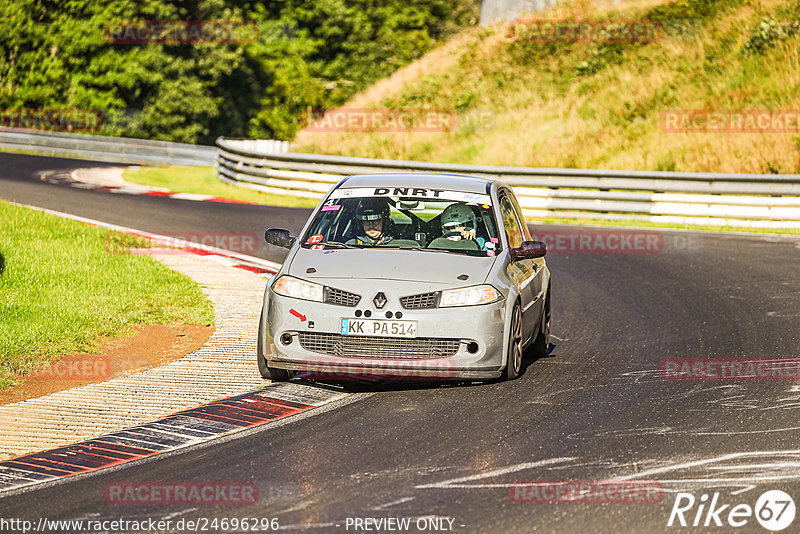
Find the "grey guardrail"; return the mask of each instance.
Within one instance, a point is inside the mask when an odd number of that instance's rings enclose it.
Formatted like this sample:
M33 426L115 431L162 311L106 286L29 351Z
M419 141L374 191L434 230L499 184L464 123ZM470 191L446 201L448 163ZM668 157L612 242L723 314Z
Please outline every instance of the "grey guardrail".
M0 149L50 155L75 157L91 160L116 163L154 165L213 165L216 159L216 147L119 137L115 137L22 129L0 128Z
M217 170L221 180L264 191L319 199L344 175L370 173L423 172L453 173L499 179L513 186L526 215L533 217L567 217L644 220L658 222L759 227L800 227L800 175L736 174L541 168L434 163L291 153L256 149L246 140L218 138L216 142L218 149Z

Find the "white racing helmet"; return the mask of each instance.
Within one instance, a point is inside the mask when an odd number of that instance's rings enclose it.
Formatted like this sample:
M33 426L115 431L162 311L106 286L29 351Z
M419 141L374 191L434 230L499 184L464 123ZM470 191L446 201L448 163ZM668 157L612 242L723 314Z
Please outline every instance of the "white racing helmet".
M453 231L455 227L461 226L465 226L467 230L471 230L475 228L476 219L474 213L470 207L463 203L455 203L446 207L441 216L441 221L442 227L445 233Z

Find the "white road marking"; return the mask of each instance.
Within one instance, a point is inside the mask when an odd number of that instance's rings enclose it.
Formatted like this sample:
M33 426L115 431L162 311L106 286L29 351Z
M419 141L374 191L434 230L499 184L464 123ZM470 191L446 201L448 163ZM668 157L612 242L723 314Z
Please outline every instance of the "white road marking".
M741 478L698 478L676 479L655 479L662 484L683 484L694 483L707 485L709 483L720 483L728 486L751 485L753 481L765 482L770 481L783 481L800 478L800 473L789 476L762 476L757 477L749 476ZM614 478L608 481L617 481L622 479Z
M190 200L199 201L208 200L215 197L211 195L204 194L182 193L176 193L171 195L171 198L186 200Z
M783 409L800 407L800 402L793 402L789 403L783 404L782 405L766 407L761 409L763 411L777 409ZM779 399L778 402L795 401L800 401L800 399L794 398L796 399Z
M657 369L650 369L646 370L641 370L625 372L620 375L622 377L634 377L634 383L640 383L641 379L650 378L661 379L661 370Z
M310 506L316 502L314 501L305 501L298 504L285 509L280 510L275 513L276 515L304 509Z
M767 317L787 318L800 317L800 314L778 313L780 312L775 311L771 311L766 313Z
M779 463L767 464L740 464L729 466L714 466L708 468L712 470L731 470L764 469L784 467L800 467L800 462L777 462Z
M411 501L415 499L414 497L407 497L405 498L399 499L395 501L388 503L373 508L371 509L375 511L382 510L386 508L407 502Z
M584 435L588 434L594 437L642 436L651 435L669 435L667 434L698 436L712 436L716 435L725 436L778 433L800 430L800 426L788 427L769 429L761 429L742 431L725 430L721 431L701 430L681 430L670 427L657 427L635 428L597 432L572 434L567 436L568 439L584 439Z
M508 487L508 484L461 484L468 481L485 479L506 474L518 472L523 470L576 460L578 458L572 457L564 457L560 458L554 458L532 462L527 462L514 465L475 475L466 476L430 484L417 485L416 489L425 489L432 488L441 489L464 488L479 488Z
M195 511L199 510L199 508L195 507L193 508L183 509L167 515L160 519L167 520L171 519L174 517L186 514Z
M672 427L668 427L650 427L615 430L611 430L600 432L590 432L589 435L596 437L638 436L655 435L665 435L676 432ZM581 439L581 433L577 434L572 434L567 436L568 439Z
M772 429L764 429L744 431L721 431L717 432L707 431L673 431L672 433L678 434L695 435L725 435L723 436L742 435L759 434L783 432L800 430L800 426L796 426L794 427L788 427Z
M678 470L708 465L713 463L744 458L777 455L800 455L800 450L780 450L776 451L765 451L733 453L705 459L675 464L643 471L629 475L615 477L614 480L630 480L638 478L645 478L660 474ZM752 483L755 480L780 480L788 477L748 477L744 482ZM686 480L716 481L731 482L733 479L688 479ZM681 481L662 480L661 483L674 482L679 482ZM788 478L800 478L800 472L796 475Z
M617 476L601 479L607 482L620 482L638 479L656 481L664 485L679 486L676 488L663 488L666 493L675 493L688 486L700 485L706 487L712 486L737 488L733 495L748 491L763 483L800 479L800 450L776 450L774 451L740 452L692 461L658 466L628 475ZM546 460L518 464L475 475L456 478L436 483L415 486L419 489L478 489L509 488L513 483L470 483L538 467L546 467L550 470L564 468L573 468L589 464L576 464L573 458L554 458ZM693 470L689 474L691 478L673 478L659 479L658 475L677 472L682 470ZM726 462L748 459L761 459L766 461L737 464L717 465ZM697 471L708 473L709 477L698 476ZM774 462L770 462L770 457L776 457ZM730 477L725 477L725 472L731 473ZM566 465L557 466L566 462L570 462ZM519 481L513 484L524 484Z

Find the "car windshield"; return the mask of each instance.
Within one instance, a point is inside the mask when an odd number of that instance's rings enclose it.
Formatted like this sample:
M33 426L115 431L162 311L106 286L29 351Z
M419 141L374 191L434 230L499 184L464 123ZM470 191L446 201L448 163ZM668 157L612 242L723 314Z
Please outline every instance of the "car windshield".
M489 195L454 191L402 187L371 188L338 189L328 198L302 238L301 247L315 249L351 248L388 248L448 252L477 256L494 256L501 248Z

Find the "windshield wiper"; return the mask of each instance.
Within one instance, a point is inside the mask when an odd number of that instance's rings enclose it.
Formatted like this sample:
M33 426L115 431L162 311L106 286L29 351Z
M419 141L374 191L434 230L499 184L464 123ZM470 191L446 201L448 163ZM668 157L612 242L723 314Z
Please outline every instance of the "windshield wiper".
M452 253L461 254L464 250L454 249L444 249L430 248L410 246L401 246L397 247L383 247L386 248L396 248L401 250L428 251L435 252Z
M343 248L347 249L358 248L363 248L361 247L356 246L352 245L349 245L345 243L333 241L330 241L322 243L325 247L336 248Z

